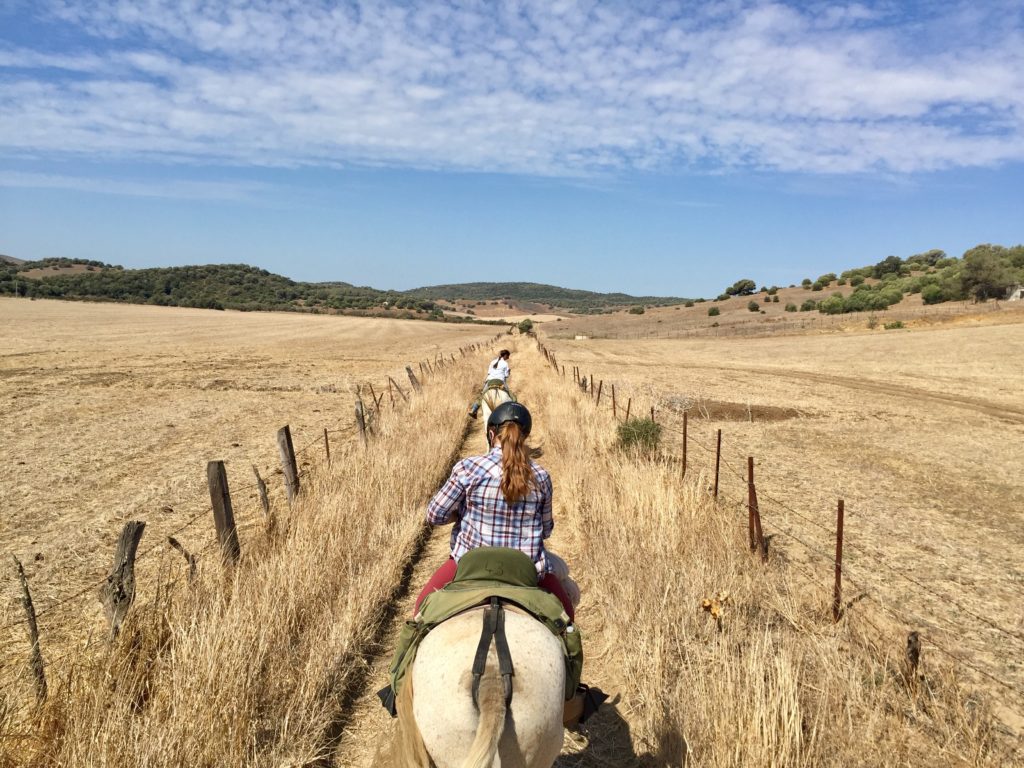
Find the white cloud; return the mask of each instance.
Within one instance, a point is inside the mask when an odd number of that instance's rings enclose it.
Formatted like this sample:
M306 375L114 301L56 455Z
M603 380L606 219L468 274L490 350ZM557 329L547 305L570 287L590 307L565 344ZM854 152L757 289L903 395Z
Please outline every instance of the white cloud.
M696 5L653 3L645 13L626 3L543 2L393 5L370 3L345 5L289 0L235 0L218 4L161 0L49 3L54 22L87 31L75 49L57 53L35 46L0 43L0 151L13 156L78 154L91 157L259 165L359 164L581 176L623 169L749 168L822 173L905 172L1024 161L1024 21L1011 3L985 14L957 5L945 16L905 18L898 4L817 4L804 11L781 3L729 1Z

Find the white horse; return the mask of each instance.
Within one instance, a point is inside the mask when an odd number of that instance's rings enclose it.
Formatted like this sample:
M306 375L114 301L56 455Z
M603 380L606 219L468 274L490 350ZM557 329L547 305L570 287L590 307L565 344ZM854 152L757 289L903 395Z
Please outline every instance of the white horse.
M485 390L481 398L482 418L484 425L486 425L491 414L498 406L506 402L512 401L512 397L506 388L502 387L490 387Z
M473 703L471 668L483 625L484 607L462 613L436 627L424 638L398 698L398 726L391 755L394 768L550 768L561 751L563 740L563 719L565 668L562 642L537 620L513 607L505 606L505 630L514 666L512 702L507 707L494 644L490 648L478 693L479 710Z

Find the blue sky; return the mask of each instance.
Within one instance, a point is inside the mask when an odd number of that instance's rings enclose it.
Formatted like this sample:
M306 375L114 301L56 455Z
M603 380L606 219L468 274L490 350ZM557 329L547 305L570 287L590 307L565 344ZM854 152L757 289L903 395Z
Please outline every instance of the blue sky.
M525 280L641 294L712 295L739 277L780 284L936 247L955 255L980 242L1019 243L1024 229L1024 2L871 2L867 3L671 2L334 3L291 0L248 2L0 0L0 252L23 258L70 256L137 266L243 261L304 280L342 280L389 289L474 280Z

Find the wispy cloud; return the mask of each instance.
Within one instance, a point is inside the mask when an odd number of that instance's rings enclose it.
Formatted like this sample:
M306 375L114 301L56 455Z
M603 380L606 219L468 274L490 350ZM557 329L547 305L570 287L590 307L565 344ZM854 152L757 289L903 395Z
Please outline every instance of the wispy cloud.
M257 183L183 180L154 181L150 179L112 179L72 175L0 170L0 188L18 188L55 189L126 196L219 201L229 200L250 201L266 190L265 186Z
M79 31L60 52L18 39L17 24L5 24L0 43L0 151L10 156L74 154L101 158L285 166L350 164L580 176L631 169L753 169L836 174L872 172L900 173L1024 161L1024 14L1017 3L995 3L982 12L972 5L944 4L941 13L888 2L800 5L732 0L707 3L619 3L530 1L493 3L343 4L297 0L209 3L148 0L52 1L42 5L48 28Z

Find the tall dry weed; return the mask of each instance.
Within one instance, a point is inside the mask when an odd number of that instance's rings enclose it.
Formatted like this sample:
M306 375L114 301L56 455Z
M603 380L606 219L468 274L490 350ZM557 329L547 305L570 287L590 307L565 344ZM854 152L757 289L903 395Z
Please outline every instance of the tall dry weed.
M475 357L439 370L407 406L385 413L375 424L376 433L365 450L356 442L334 446L333 462L311 475L294 507L280 517L277 534L248 537L241 562L233 569L222 569L212 551L196 584L160 590L156 598L134 606L121 635L112 643L96 640L51 683L51 695L42 709L22 718L9 717L5 738L0 744L0 764L43 766L305 765L325 757L327 738L338 725L347 692L359 676L390 595L402 579L402 568L422 536L425 501L444 477L465 428L464 410L481 364Z
M584 679L620 692L632 744L600 744L608 737L595 729L589 747L599 765L682 765L685 758L700 766L998 765L1007 759L1009 745L997 738L987 706L960 686L951 670L934 663L919 686L908 685L899 658L906 630L888 624L862 603L837 625L828 611L831 595L787 565L784 552L776 552L766 565L748 551L746 515L710 499L708 477L692 473L684 481L679 463L664 456L649 458L617 450L615 425L609 413L596 411L591 398L552 371L539 354L519 354L517 370L529 384L520 388L546 443L545 462L555 481L557 528L585 596L578 615L588 646ZM704 608L704 600L718 600L720 621ZM611 727L599 719L593 729Z

